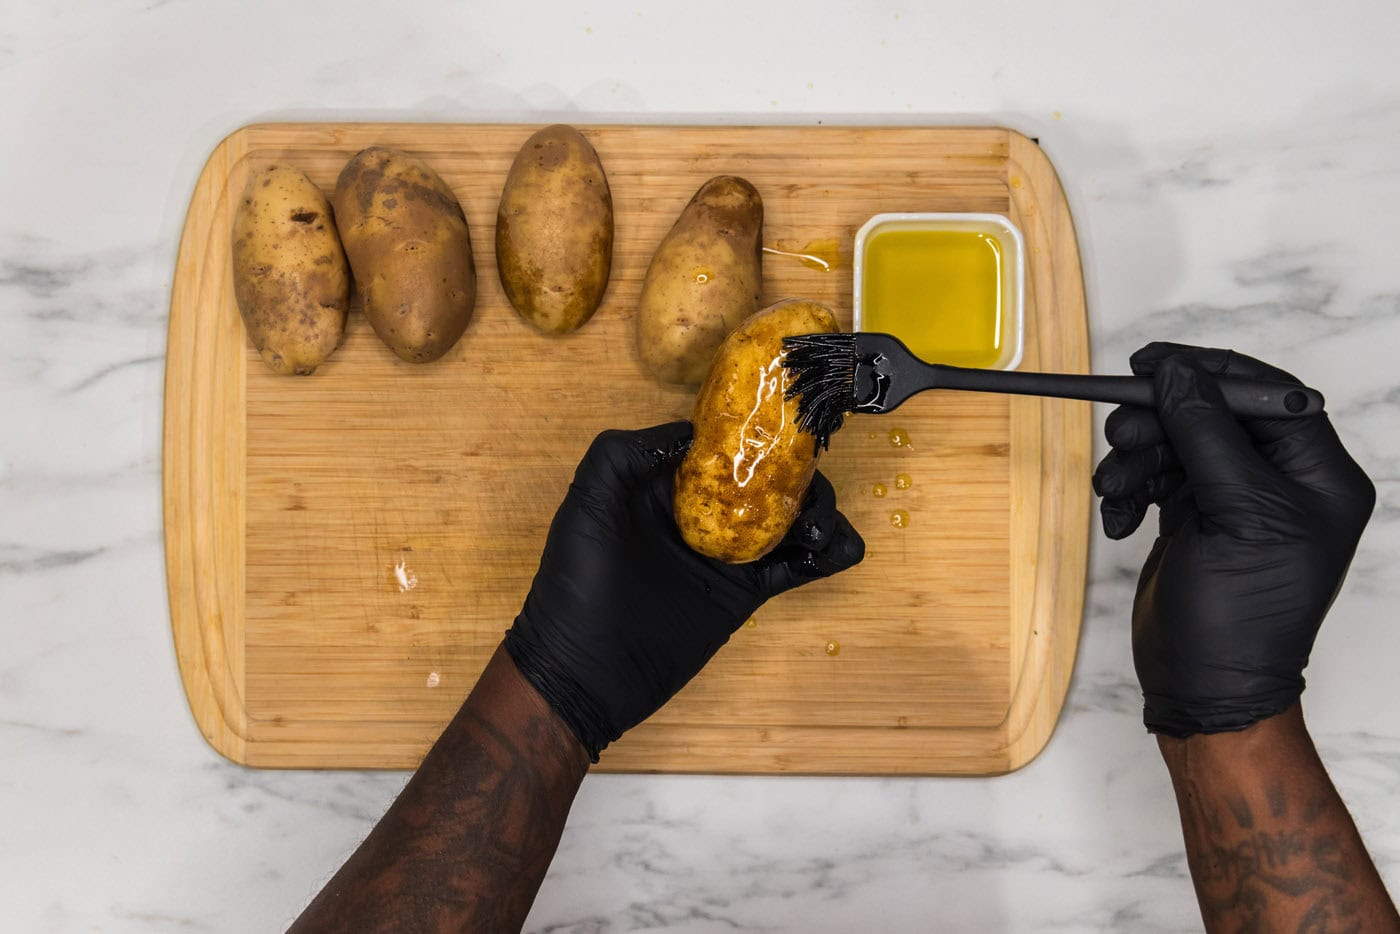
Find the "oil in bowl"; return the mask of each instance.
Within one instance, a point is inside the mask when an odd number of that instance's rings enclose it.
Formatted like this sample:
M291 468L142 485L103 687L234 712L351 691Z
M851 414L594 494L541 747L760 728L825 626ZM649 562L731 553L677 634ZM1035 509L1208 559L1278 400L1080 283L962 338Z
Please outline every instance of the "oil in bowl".
M901 339L915 355L929 362L981 368L1014 369L1022 356L1023 276L1022 238L1015 226L998 214L881 214L871 219L860 231L855 244L855 330L889 333Z

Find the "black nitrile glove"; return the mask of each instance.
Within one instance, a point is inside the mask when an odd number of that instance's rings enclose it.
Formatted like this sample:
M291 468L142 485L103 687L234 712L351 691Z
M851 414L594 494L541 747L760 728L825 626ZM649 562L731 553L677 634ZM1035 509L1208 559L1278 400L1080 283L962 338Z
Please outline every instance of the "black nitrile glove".
M783 543L766 557L750 564L730 565L694 553L682 540L672 513L672 474L693 435L689 422L676 422L640 431L604 431L591 445L550 528L538 571L520 614L506 635L505 646L517 667L577 736L592 758L625 731L650 716L685 685L767 599L802 584L831 575L857 564L864 556L864 541L837 509L832 485L818 472L799 517Z
M1139 526L1150 502L1160 505L1160 532L1141 573L1133 613L1133 659L1144 695L1144 722L1150 731L1176 737L1238 730L1288 709L1304 690L1303 673L1318 629L1341 584L1375 502L1375 487L1346 451L1325 415L1299 419L1237 419L1224 407L1215 375L1298 381L1281 370L1234 352L1154 342L1131 356L1132 372L1156 377L1157 409L1123 406L1111 413L1105 427L1111 450L1095 471L1094 488L1102 497L1103 526L1109 538L1122 539Z

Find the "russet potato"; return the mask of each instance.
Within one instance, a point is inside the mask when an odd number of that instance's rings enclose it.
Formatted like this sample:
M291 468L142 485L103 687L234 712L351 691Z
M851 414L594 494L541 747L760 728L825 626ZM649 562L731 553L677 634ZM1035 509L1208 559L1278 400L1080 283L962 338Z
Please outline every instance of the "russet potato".
M579 131L567 125L552 125L533 134L520 149L508 174L499 204L495 234L498 271L506 296L522 319L544 333L561 334L576 330L591 318L604 297L610 273L614 232L612 200L605 172L595 149Z
M645 368L662 383L697 385L703 380L720 342L759 307L762 291L761 271L763 207L760 195L748 181L734 176L718 176L702 185L658 247L646 273L637 312L638 351Z
M817 465L818 448L815 437L798 428L797 401L783 397L790 380L783 362L783 337L838 331L833 314L818 302L787 299L753 315L723 341L693 407L694 440L675 476L673 499L674 514L683 539L697 552L731 563L750 562L768 553L783 539L797 516Z
M430 362L441 357L458 342L473 314L477 279L466 217L452 189L422 160L397 150L376 147L361 151L350 160L339 175L334 196L335 216L365 314L377 335L398 357L411 362Z
M301 170L279 163L260 170L251 176L236 210L231 234L234 294L251 340L269 368L280 374L309 375L332 354L343 337L349 301L350 280L347 262L327 198Z

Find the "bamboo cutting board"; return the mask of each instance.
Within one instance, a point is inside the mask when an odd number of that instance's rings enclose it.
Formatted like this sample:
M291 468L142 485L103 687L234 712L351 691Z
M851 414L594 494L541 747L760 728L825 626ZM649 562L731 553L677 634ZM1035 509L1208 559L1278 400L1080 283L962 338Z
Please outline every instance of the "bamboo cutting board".
M186 694L201 731L216 750L240 764L276 767L414 767L466 694L524 600L552 514L587 443L602 428L646 426L688 415L691 393L657 387L642 373L633 348L633 311L650 254L698 185L716 174L742 174L764 195L766 245L836 260L829 272L782 255L765 255L765 300L802 296L827 303L850 329L852 235L871 214L888 211L1001 212L1022 228L1027 257L1025 369L1088 372L1086 318L1078 249L1066 202L1051 165L1033 140L1004 129L602 126L582 128L602 157L614 196L617 235L611 285L596 318L574 335L553 339L533 333L508 307L495 271L493 226L498 196L516 149L537 127L504 125L285 124L244 127L218 145L199 178L186 220L174 279L167 358L163 504L173 633ZM994 774L1021 767L1045 745L1060 711L1077 646L1089 525L1090 418L1086 403L944 393L921 396L892 416L851 419L820 464L869 548L861 567L771 601L667 707L605 752L599 769L618 771ZM265 369L246 338L232 292L229 235L233 209L250 172L276 160L297 165L328 192L349 155L376 143L421 155L458 193L470 222L478 272L477 313L462 341L438 364L400 363L353 311L345 344L312 378L278 378ZM906 529L891 525L896 508L910 515ZM890 430L907 433L909 445L891 444Z

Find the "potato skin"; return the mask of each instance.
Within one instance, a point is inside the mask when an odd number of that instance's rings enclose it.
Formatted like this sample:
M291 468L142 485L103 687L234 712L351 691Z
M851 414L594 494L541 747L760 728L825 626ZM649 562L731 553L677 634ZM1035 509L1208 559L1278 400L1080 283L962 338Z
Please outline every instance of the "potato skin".
M637 313L638 352L645 367L661 382L696 386L704 379L715 352L726 335L758 309L763 285L761 276L763 205L758 192L746 179L722 175L707 182L697 192L656 250L646 274Z
M339 230L366 316L377 334L402 360L427 363L443 356L460 338L473 314L476 291L476 277L469 231L462 209L453 191L428 165L413 156L391 149L375 147L358 152L345 166L338 179L333 201Z
M673 511L683 538L696 552L733 564L757 560L777 546L795 520L816 469L818 450L815 437L797 428L797 401L782 398L789 379L782 363L782 338L799 334L834 333L839 329L832 313L820 304L804 300L784 300L754 315L725 339L694 404L694 441L674 476Z
M538 131L526 141L513 162L500 199L495 233L497 267L505 293L520 317L543 333L562 334L575 330L590 319L603 299L610 273L614 233L612 200L605 172L594 148L576 128L555 124Z
M280 374L308 375L329 357L343 338L349 300L350 279L347 263L326 196L303 172L289 165L272 165L252 175L236 211L231 235L234 293L249 335L268 367Z

